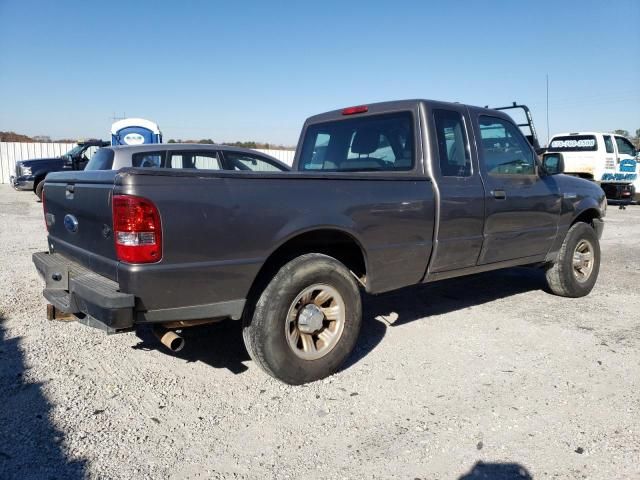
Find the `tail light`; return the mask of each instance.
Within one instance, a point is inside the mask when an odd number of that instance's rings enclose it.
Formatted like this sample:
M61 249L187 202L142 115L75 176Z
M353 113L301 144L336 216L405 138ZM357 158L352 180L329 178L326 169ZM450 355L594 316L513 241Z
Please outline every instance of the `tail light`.
M113 195L113 231L117 258L123 262L132 263L151 263L160 261L162 257L162 234L160 217L157 209L152 202L144 198L128 195Z
M356 106L344 108L342 111L342 115L351 115L355 114L368 112L368 106L364 105L359 105L361 106Z

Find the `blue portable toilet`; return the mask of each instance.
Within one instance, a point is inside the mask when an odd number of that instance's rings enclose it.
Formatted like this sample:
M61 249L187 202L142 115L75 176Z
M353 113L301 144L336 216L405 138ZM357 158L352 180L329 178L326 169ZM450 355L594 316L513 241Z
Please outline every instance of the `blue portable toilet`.
M126 118L113 123L111 129L112 145L138 145L145 144L162 143L162 134L157 124L148 120L140 118Z

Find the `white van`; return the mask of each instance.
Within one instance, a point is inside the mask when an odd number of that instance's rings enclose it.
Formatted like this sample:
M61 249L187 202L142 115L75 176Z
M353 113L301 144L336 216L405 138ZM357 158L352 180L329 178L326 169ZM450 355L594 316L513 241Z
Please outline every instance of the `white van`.
M609 199L627 200L640 199L640 164L637 157L638 153L631 141L623 136L609 133L595 132L558 133L550 140L547 152L563 152L566 173L593 180L599 183Z

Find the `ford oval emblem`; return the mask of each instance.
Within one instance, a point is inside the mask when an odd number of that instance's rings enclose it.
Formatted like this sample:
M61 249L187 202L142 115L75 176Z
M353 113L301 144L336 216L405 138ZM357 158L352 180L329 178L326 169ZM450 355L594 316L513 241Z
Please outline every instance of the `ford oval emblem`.
M69 214L66 214L63 222L65 227L68 231L72 233L76 233L78 229L78 222L77 218L73 215Z
M126 135L125 135L123 140L125 144L130 145L137 145L144 144L145 139L143 135L136 133L130 133Z
M620 161L619 168L620 172L633 173L635 173L637 164L635 160L636 159L624 159Z

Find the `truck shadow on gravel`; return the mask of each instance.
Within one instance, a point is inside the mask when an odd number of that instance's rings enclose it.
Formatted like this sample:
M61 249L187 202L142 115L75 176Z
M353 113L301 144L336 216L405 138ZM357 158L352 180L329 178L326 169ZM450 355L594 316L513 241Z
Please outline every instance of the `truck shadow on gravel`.
M545 284L543 271L527 268L512 268L448 280L426 285L419 285L376 296L363 295L363 320L362 329L356 348L341 370L347 369L361 360L382 341L388 329L430 316L439 315L468 308L529 291L543 289ZM243 344L241 321L226 321L220 323L184 329L182 335L186 342L183 351L173 353L164 348L149 329L139 329L137 334L141 341L132 348L143 350L154 349L189 362L201 361L215 368L226 368L237 375L249 369L246 364L251 360Z
M64 451L64 434L53 425L50 419L51 405L43 392L41 383L35 383L25 379L26 367L18 338L7 339L4 326L5 318L0 315L0 422L0 479L85 479L86 462L68 459Z
M469 472L459 478L458 480L533 480L533 478L525 467L517 463L495 463L478 461Z
M469 308L530 291L546 289L544 272L539 269L520 267L500 270L404 288L400 290L375 296L367 295L363 298L363 323L358 345L342 369L347 369L361 360L381 342L388 328L392 328L418 320L427 319L432 316L440 315Z
M216 368L226 368L236 375L244 372L249 369L245 364L250 358L244 346L242 338L242 326L240 321L225 321L214 324L192 327L182 330L181 336L185 339L185 348L178 352L171 352L160 343L152 332L150 328L142 328L136 331L136 335L140 338L141 342L134 346L135 349L155 349L190 363L200 361Z

